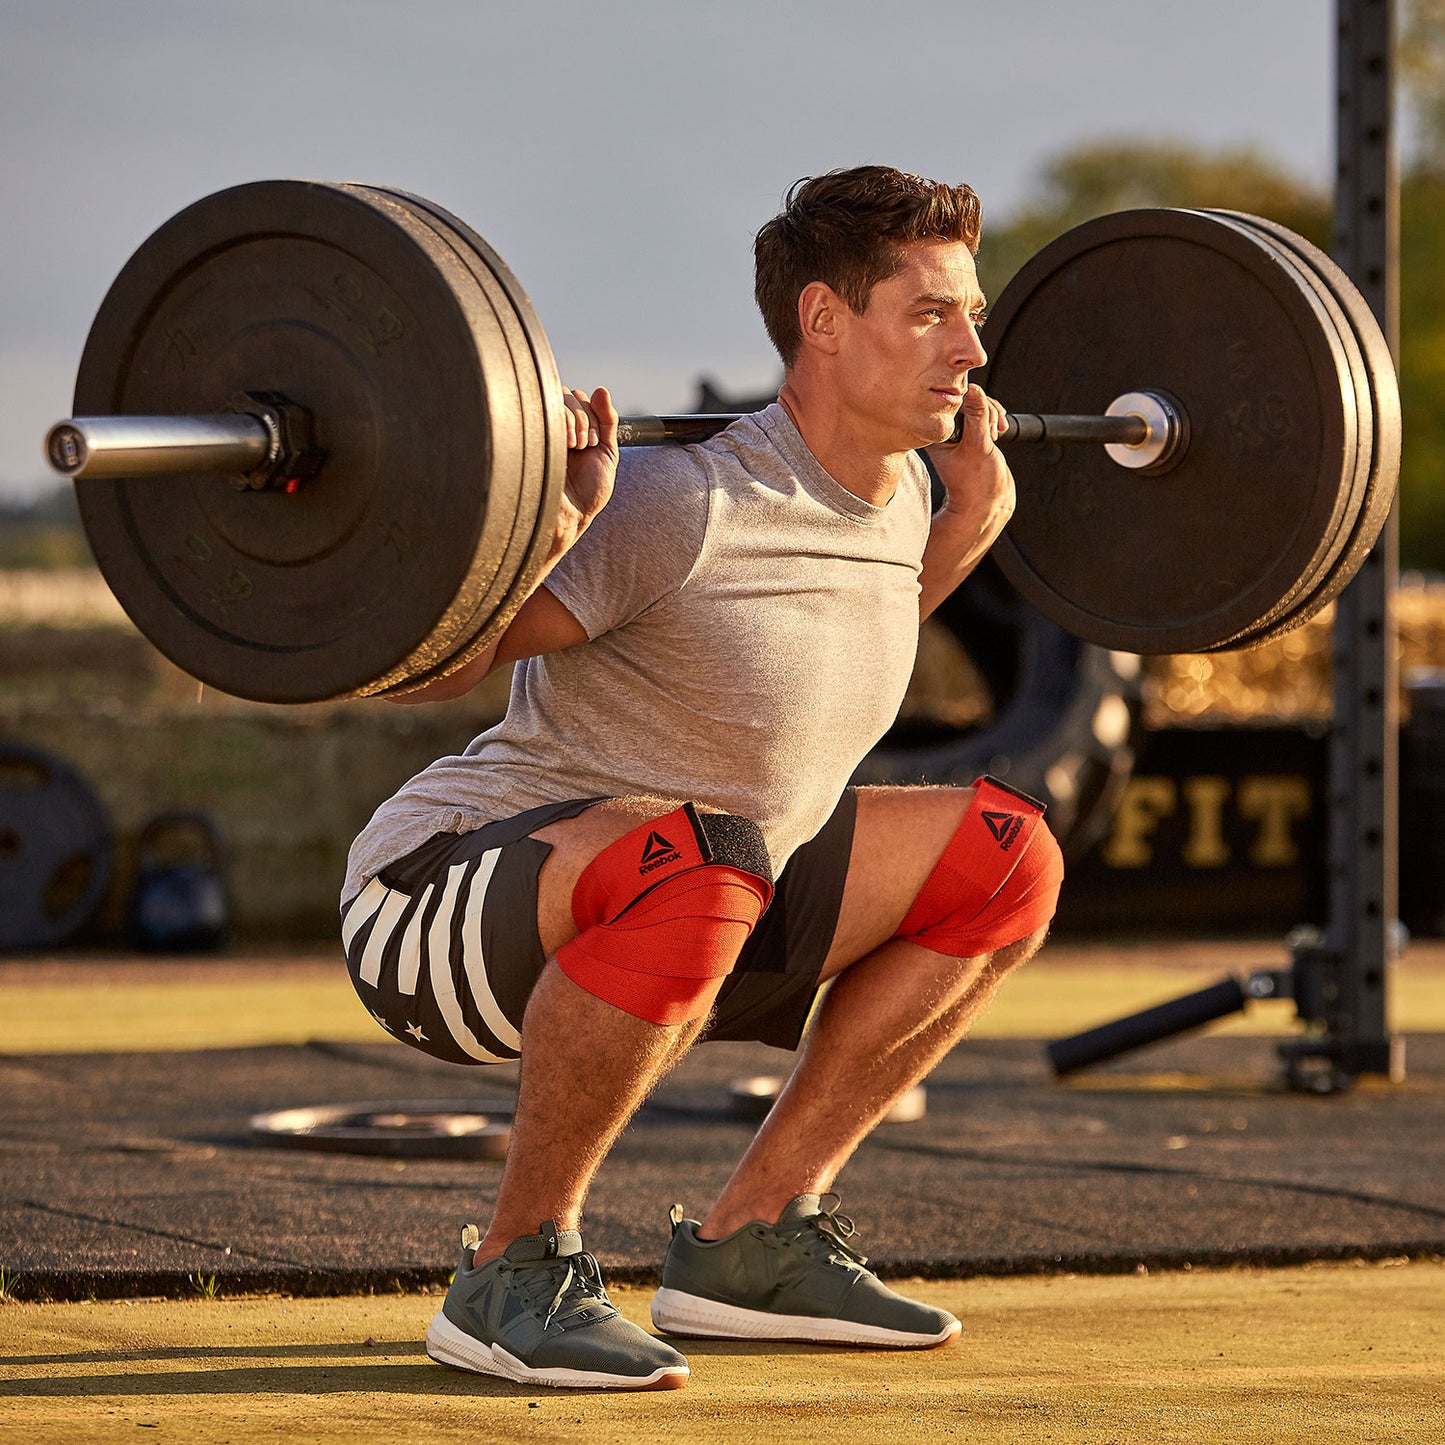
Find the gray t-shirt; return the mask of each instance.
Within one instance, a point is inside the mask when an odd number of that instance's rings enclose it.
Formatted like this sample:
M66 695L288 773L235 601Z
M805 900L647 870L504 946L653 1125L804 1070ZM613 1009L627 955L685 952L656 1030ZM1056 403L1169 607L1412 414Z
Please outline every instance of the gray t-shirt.
M613 497L544 583L586 629L589 642L516 664L506 718L456 755L434 762L380 807L351 849L343 895L349 901L377 871L440 832L464 832L546 803L581 797L645 794L704 803L754 820L763 831L775 871L826 822L857 764L894 720L911 674L918 637L919 574L930 523L930 487L923 463L912 455L897 493L886 507L873 507L833 480L816 461L782 407L774 404L699 445L624 450Z

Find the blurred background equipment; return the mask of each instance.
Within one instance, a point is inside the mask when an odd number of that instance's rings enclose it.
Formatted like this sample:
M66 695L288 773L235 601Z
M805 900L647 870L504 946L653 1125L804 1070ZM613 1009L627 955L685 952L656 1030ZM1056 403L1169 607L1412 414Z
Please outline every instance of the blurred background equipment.
M106 810L88 783L64 759L37 748L14 743L0 743L0 949L13 951L51 948L67 940L93 916L105 896L113 861L111 826Z
M1130 773L1139 707L1139 658L1082 642L1024 602L994 563L986 561L925 621L919 652L926 652L897 721L856 772L855 782L968 786L981 774L989 773L1048 804L1050 826L1072 860L1081 856L1101 837ZM959 675L971 668L978 685Z
M139 951L161 953L216 951L225 946L230 937L230 907L225 875L225 856L218 824L210 814L199 811L167 811L153 816L141 828L137 842L136 877L127 912L127 937Z
M1400 917L1413 934L1434 937L1445 936L1445 668L1420 668L1405 671L1404 688L1408 716L1401 730L1400 861Z

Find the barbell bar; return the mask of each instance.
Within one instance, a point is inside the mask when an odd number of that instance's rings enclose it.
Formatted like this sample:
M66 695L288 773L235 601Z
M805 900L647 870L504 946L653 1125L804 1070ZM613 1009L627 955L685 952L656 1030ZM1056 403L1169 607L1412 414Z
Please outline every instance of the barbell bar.
M555 360L525 291L494 251L462 220L416 195L362 185L272 180L207 196L161 226L127 262L100 306L81 360L71 421L52 432L47 452L74 475L78 505L100 568L137 627L180 666L218 689L263 701L296 702L407 691L453 671L487 648L535 585L549 547L567 459ZM1010 451L1020 502L993 555L1030 604L1092 643L1130 652L1189 652L1259 643L1311 617L1354 575L1387 514L1399 471L1398 391L1387 347L1358 291L1308 244L1266 221L1227 213L1142 209L1090 221L1058 238L1024 266L990 308L984 389L1038 408L1012 416L1006 437L1043 442ZM625 418L626 445L703 440L732 418Z
M46 438L46 455L53 469L70 478L111 479L206 472L236 475L238 489L248 489L246 479L260 474L267 478L251 490L265 489L275 471L283 488L300 480L288 472L277 427L252 412L189 416L111 416L70 418L54 424ZM1133 451L1152 449L1163 453L1178 434L1177 409L1160 398L1144 398L1165 421L1152 426L1142 410L1093 416L1073 415L1008 414L999 442L1087 442L1111 444ZM618 443L624 447L704 442L741 418L739 414L673 414L657 416L627 416L619 419Z

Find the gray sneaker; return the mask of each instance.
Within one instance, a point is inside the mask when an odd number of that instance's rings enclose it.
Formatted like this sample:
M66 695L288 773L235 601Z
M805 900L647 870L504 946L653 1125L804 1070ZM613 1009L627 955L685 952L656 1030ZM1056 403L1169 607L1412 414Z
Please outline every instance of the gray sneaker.
M595 1257L583 1251L578 1231L558 1231L551 1221L539 1225L539 1234L515 1239L502 1255L474 1269L473 1260L480 1233L471 1225L462 1232L462 1258L442 1307L427 1329L426 1350L434 1360L465 1370L499 1376L525 1384L608 1389L664 1389L685 1385L690 1370L683 1355L624 1319L609 1300Z
M671 1210L674 1235L664 1264L662 1286L652 1302L651 1315L656 1328L680 1336L781 1340L903 1348L931 1347L949 1342L961 1331L961 1323L946 1311L909 1300L886 1288L866 1266L866 1258L846 1243L856 1232L851 1220L822 1207L823 1196L808 1193L791 1200L774 1226L756 1220L718 1242L698 1239L698 1222L683 1218L680 1205Z

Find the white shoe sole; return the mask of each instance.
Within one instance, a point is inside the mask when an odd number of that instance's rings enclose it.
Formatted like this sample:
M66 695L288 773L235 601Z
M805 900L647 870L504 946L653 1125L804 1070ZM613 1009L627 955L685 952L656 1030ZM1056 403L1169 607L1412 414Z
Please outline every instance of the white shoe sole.
M913 1333L842 1319L791 1315L754 1310L733 1306L664 1287L656 1291L650 1311L655 1328L671 1334L701 1338L764 1339L781 1341L857 1345L891 1348L928 1348L948 1343L961 1332L961 1322L949 1315L950 1323L937 1333Z
M440 1363L472 1372L492 1375L525 1384L559 1387L643 1390L676 1388L685 1384L690 1372L687 1366L665 1366L646 1376L628 1376L564 1368L532 1369L498 1345L489 1346L462 1331L439 1311L428 1328L425 1344L428 1355Z

